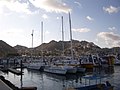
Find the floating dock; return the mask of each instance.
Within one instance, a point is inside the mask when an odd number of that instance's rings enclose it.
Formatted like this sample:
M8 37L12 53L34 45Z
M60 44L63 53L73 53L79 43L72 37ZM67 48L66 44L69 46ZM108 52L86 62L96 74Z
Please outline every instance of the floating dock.
M15 74L20 75L22 74L22 72L18 70L12 68L8 68L9 71Z

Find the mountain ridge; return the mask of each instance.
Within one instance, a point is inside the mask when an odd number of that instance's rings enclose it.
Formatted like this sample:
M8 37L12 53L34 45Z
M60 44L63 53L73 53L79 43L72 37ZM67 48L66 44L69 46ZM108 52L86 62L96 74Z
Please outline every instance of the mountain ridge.
M44 55L47 56L52 55L57 56L55 55L59 56L63 54L63 46L62 46L64 42L64 54L70 56L71 54L71 42L69 41L57 41L53 40L48 43L44 43L38 46L33 48L34 49L26 47L25 46L17 45L13 47L8 44L5 42L1 40L0 41L0 56L6 56L10 54L28 55L32 55L31 54L33 55L40 56L42 51ZM106 54L112 54L119 53L120 55L120 47L106 48L102 48L92 42L84 41L72 40L73 50L74 56L78 56L88 54L99 54L97 53Z

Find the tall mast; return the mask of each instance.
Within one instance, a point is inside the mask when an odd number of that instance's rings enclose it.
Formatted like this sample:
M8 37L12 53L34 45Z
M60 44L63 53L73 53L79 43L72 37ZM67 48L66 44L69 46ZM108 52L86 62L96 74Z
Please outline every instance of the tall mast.
M43 40L43 22L41 22L41 51L42 61L43 59L43 44L42 46Z
M69 11L69 23L70 35L71 47L71 56L73 60L73 51L72 40L72 36L71 23L71 16Z
M61 17L62 21L62 29L61 27L62 31L62 41L63 53L63 57L64 55L64 34L63 21L63 16Z

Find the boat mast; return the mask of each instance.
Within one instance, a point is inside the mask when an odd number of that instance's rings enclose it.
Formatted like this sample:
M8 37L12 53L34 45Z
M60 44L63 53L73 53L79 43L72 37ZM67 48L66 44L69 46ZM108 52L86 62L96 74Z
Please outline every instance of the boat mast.
M41 22L41 50L42 62L43 60L43 44L42 46L43 40L43 22Z
M64 56L64 34L63 21L63 16L61 17L62 21L62 29L61 27L62 31L62 43L63 51L63 55L61 56Z
M70 35L71 47L71 55L73 61L73 52L72 39L72 35L71 24L71 20L70 11L69 14L69 23Z

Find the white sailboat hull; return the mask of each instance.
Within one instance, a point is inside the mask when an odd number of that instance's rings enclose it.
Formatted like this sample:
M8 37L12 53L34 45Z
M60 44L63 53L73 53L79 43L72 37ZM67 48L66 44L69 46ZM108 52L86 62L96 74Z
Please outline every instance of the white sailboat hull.
M29 69L40 70L44 65L45 67L45 64L41 62L42 63L28 63L30 64L26 67Z
M61 68L49 67L50 68L45 68L44 71L50 73L58 74L65 75L67 71L67 70Z
M40 70L41 66L28 66L27 68L29 69Z

